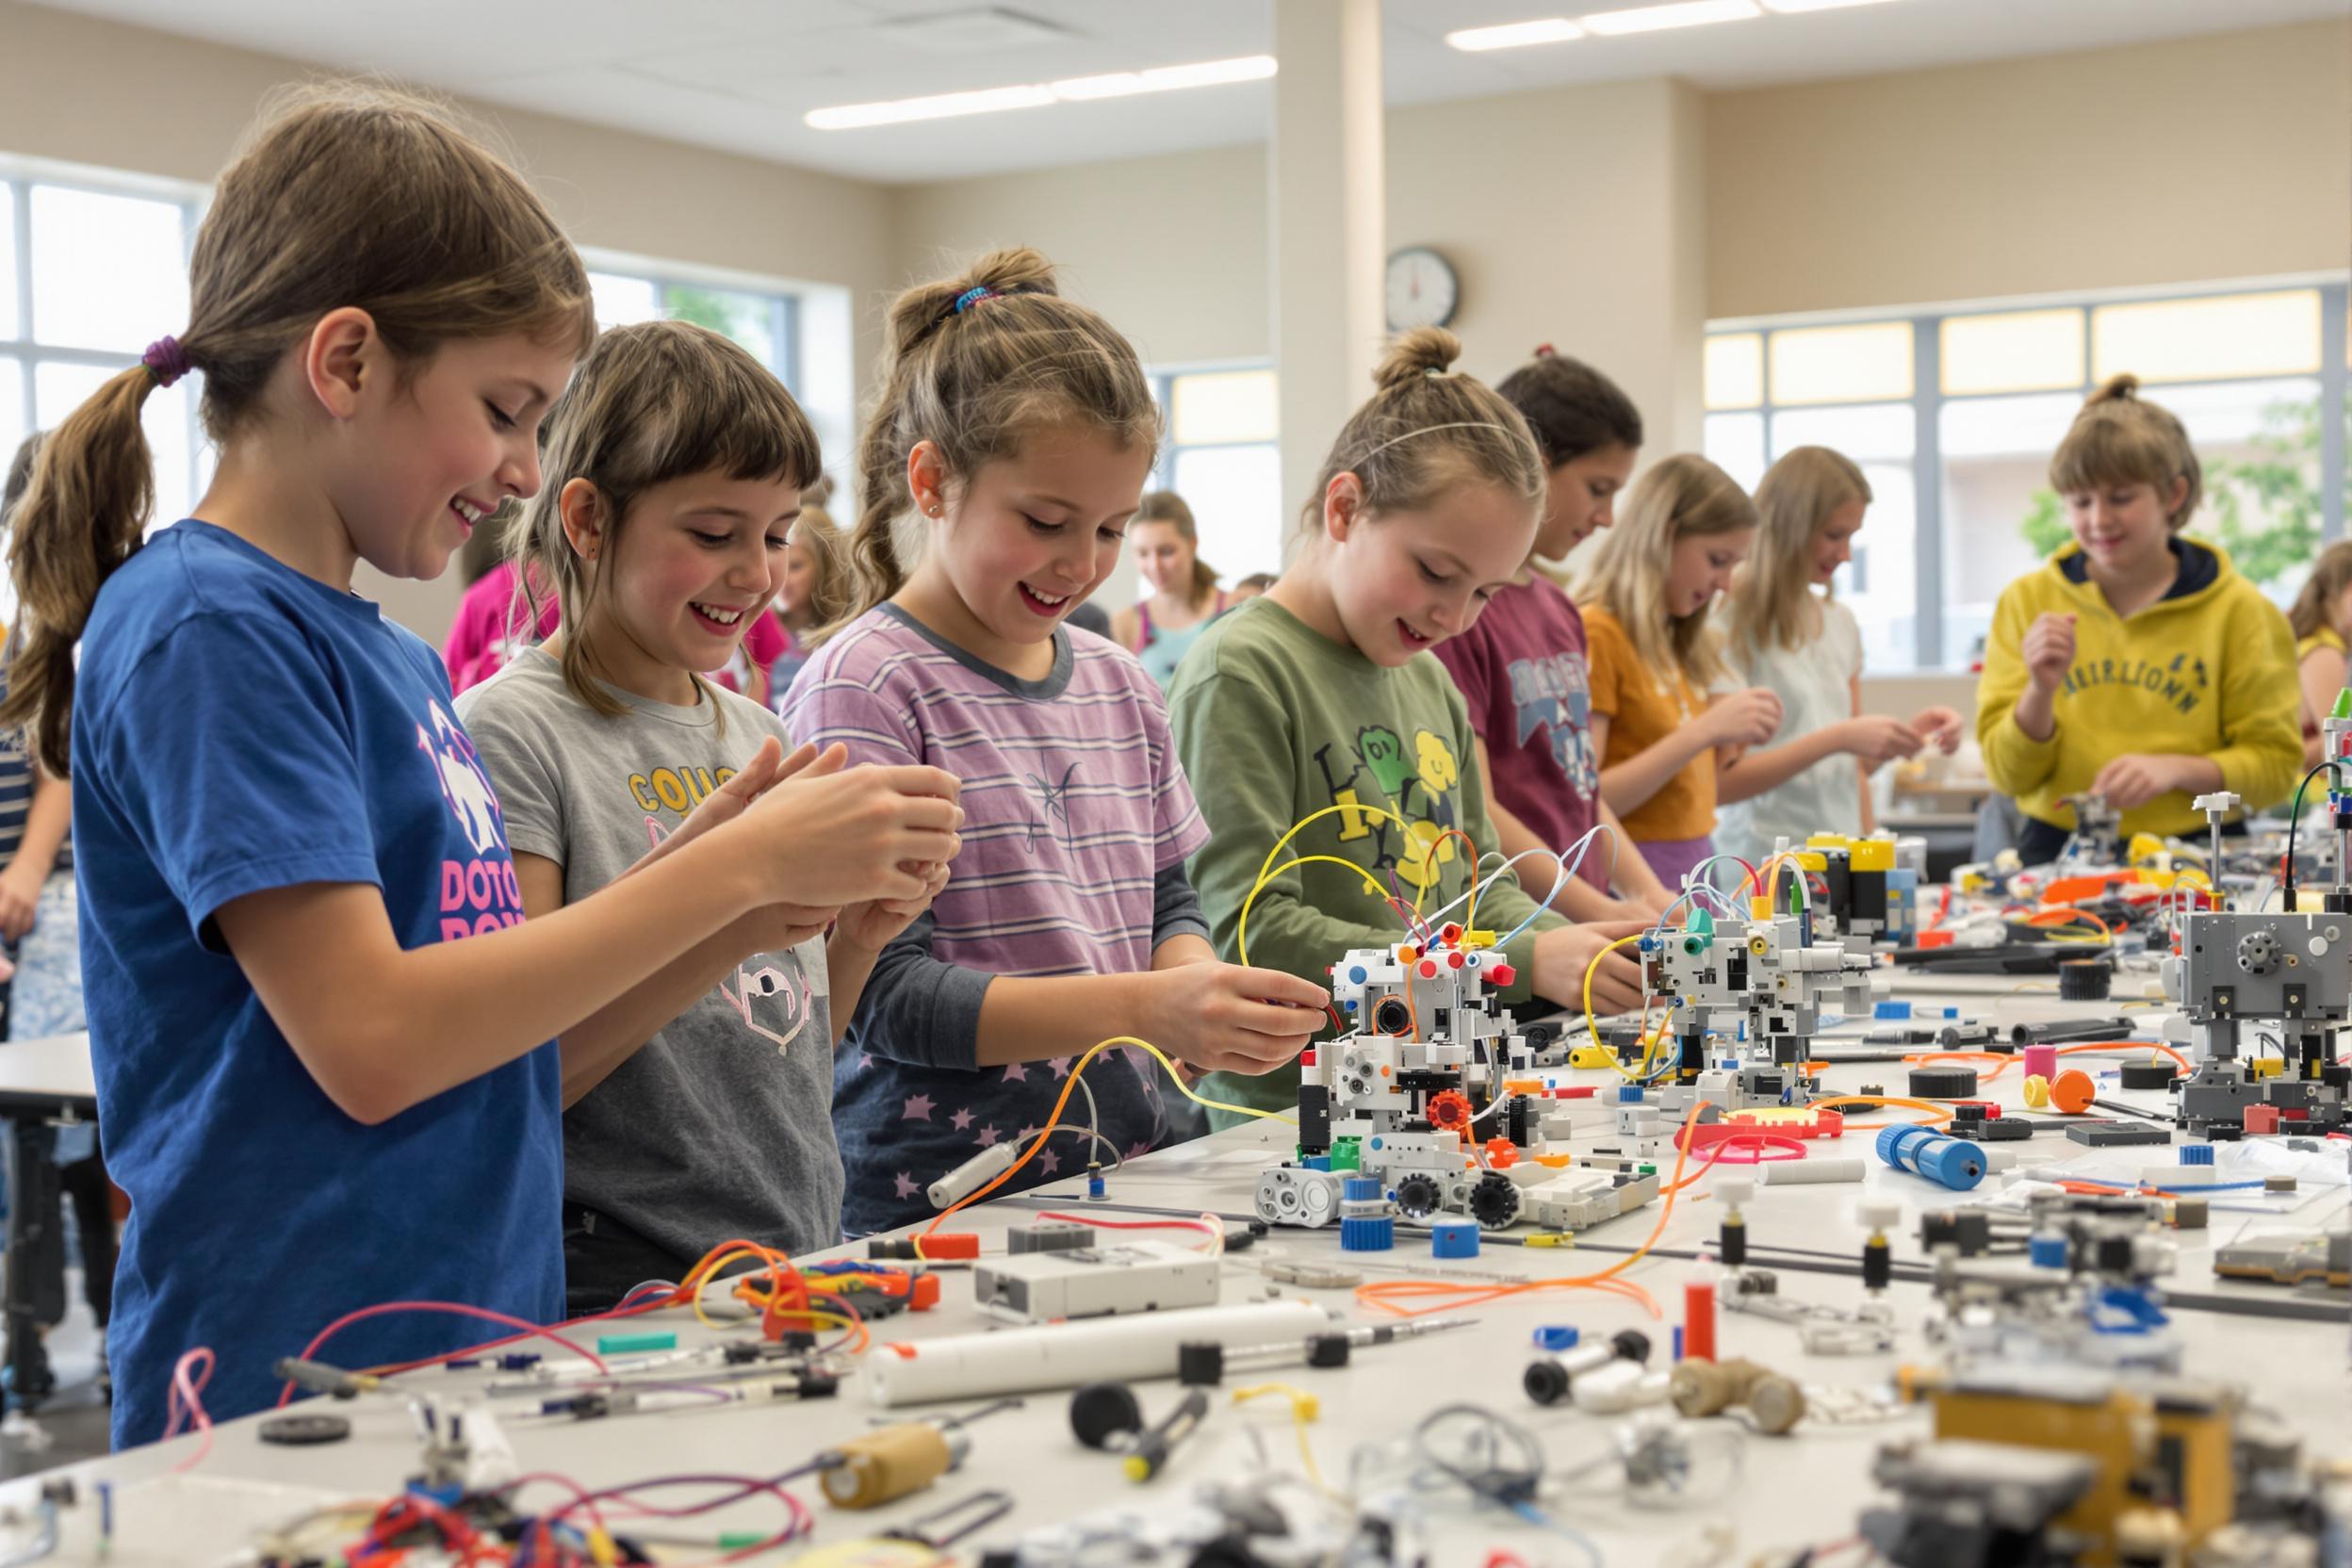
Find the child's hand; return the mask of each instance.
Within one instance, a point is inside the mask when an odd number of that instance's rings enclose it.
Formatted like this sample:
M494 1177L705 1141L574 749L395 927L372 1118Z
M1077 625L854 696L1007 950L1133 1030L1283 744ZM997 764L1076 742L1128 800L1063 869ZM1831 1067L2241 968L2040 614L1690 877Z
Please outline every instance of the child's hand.
M2056 693L2076 655L2075 616L2072 612L2042 612L2033 622L2021 644L2021 654L2033 684L2047 695Z
M1610 942L1648 929L1648 922L1586 923L1542 932L1536 937L1533 953L1533 987L1538 994L1564 1005L1582 1007L1586 970ZM1643 980L1639 961L1624 947L1601 956L1592 972L1592 1004L1596 1016L1638 1009L1642 1004Z
M1326 1021L1327 990L1285 972L1208 961L1155 971L1135 976L1143 994L1138 1034L1174 1057L1204 1071L1222 1070L1255 1076L1292 1062Z
M738 819L749 806L776 783L804 771L817 758L817 747L804 743L786 756L779 742L771 736L763 742L746 764L698 804L683 823L629 869L635 871L657 860L719 826Z
M2127 754L2112 759L2095 777L2089 792L2103 796L2109 806L2119 810L2130 810L2166 792L2182 788L2180 766L2185 759L2170 755Z
M1965 721L1957 711L1946 707L1936 706L1922 710L1911 721L1912 727L1945 756L1954 752L1965 732Z
M866 953L877 954L909 926L930 905L948 881L951 869L945 864L901 867L924 877L925 892L913 900L872 900L847 906L840 911L833 939Z
M959 786L953 774L918 765L845 767L846 748L836 743L800 771L770 788L728 829L768 873L771 884L808 905L839 906L874 899L906 903L929 897L930 877L905 868L945 864L957 855L964 814L956 803Z
M1779 696L1769 689L1756 687L1717 695L1708 706L1701 722L1707 727L1714 743L1720 747L1744 748L1763 745L1772 739L1783 723L1784 710Z
M1926 742L1919 732L1909 726L1886 715L1863 715L1839 724L1840 749L1850 752L1873 767L1895 760L1914 756Z
M785 951L824 934L842 912L837 909L788 904L776 904L756 908L734 923L731 931L744 955Z
M40 883L12 864L0 873L0 936L11 944L19 942L34 928Z

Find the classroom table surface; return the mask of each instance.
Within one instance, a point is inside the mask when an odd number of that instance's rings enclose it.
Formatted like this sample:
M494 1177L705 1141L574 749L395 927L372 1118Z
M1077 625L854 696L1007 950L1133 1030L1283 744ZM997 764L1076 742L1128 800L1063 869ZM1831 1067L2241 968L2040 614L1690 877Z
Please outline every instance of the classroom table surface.
M80 1033L0 1044L0 1111L27 1101L39 1106L65 1102L95 1106L96 1090L88 1033Z
M1400 1442L1428 1412L1464 1401L1508 1415L1539 1441L1550 1475L1542 1506L1613 1564L1746 1560L1759 1552L1851 1539L1859 1511L1884 1498L1869 1477L1878 1445L1928 1430L1923 1409L1854 1402L1857 1422L1808 1423L1788 1437L1758 1436L1725 1419L1705 1424L1693 1490L1671 1510L1635 1506L1609 1455L1629 1419L1532 1405L1520 1386L1537 1328L1573 1324L1587 1339L1635 1327L1651 1336L1661 1365L1696 1254L1715 1241L1723 1211L1712 1176L1680 1194L1650 1255L1624 1272L1657 1306L1570 1282L1621 1262L1659 1222L1656 1203L1583 1232L1571 1248L1541 1250L1487 1242L1475 1259L1446 1263L1450 1285L1548 1280L1560 1284L1458 1307L1473 1326L1360 1350L1348 1369L1292 1368L1228 1380L1202 1427L1149 1486L1124 1480L1118 1462L1071 1437L1067 1390L1027 1395L1022 1408L972 1426L970 1462L927 1490L867 1514L834 1510L804 1480L818 1548L875 1535L990 1489L1009 1494L1012 1511L956 1548L968 1559L1041 1527L1110 1509L1173 1506L1203 1483L1301 1467L1301 1440L1331 1485L1414 1491L1436 1564L1475 1568L1500 1547L1533 1564L1594 1560L1570 1540L1419 1478ZM349 1417L350 1439L312 1448L263 1445L258 1416L73 1468L76 1481L112 1486L113 1568L233 1561L262 1527L341 1498L391 1496L418 1467L417 1428L407 1399L390 1393L303 1407ZM2188 1374L2237 1382L2324 1454L2352 1451L2344 1299L2213 1278L2209 1249L2244 1232L2343 1223L2345 1187L2314 1183L2277 1214L2216 1206L2208 1232L2181 1232L2175 1289L2268 1303L2311 1302L2309 1317L2250 1317L2176 1309ZM678 1474L776 1475L874 1425L931 1411L876 1411L854 1372L833 1400L726 1406L588 1420L504 1417L522 1471L564 1477L522 1494L525 1509L550 1507L569 1485L596 1488ZM1146 1156L1108 1174L1106 1201L1087 1205L1082 1182L1061 1182L955 1217L988 1247L1047 1209L1133 1221L1161 1211L1247 1216L1259 1170L1289 1153L1286 1127L1262 1122ZM1863 1194L1900 1200L1905 1220L1893 1236L1897 1263L1920 1260L1916 1211L1951 1206L1954 1194L1879 1163L1868 1133L1851 1130L1827 1153L1864 1158L1865 1184L1765 1185L1745 1207L1752 1247L1805 1249L1856 1262L1866 1234L1854 1215ZM1805 1356L1788 1324L1723 1312L1718 1355L1749 1357L1820 1391L1884 1389L1899 1366L1935 1359L1921 1328L1928 1289L1900 1277L1888 1293L1901 1332L1891 1354ZM1270 1286L1258 1269L1268 1259L1370 1265L1374 1284L1429 1269L1429 1242L1401 1232L1391 1253L1342 1254L1335 1230L1280 1230L1223 1260L1224 1302L1307 1298L1352 1324L1395 1322L1349 1290ZM2111 1004L2066 1004L2032 986L1994 998L1903 985L1904 997L1951 1003L2003 1024L2096 1013ZM877 1324L875 1339L915 1341L983 1329L967 1274L948 1273L941 1307ZM1863 1298L1859 1278L1768 1260L1788 1297L1849 1307ZM667 1527L710 1544L723 1531L774 1532L783 1511L767 1498ZM1280 1396L1233 1407L1237 1382L1292 1383L1316 1396L1317 1418L1298 1429ZM674 1330L685 1348L749 1332L739 1321L712 1331L677 1308L626 1325ZM57 1563L96 1562L94 1510L65 1510ZM484 1373L432 1371L398 1379L399 1392L460 1396L481 1385ZM1903 1086L1900 1063L1828 1067L1825 1087ZM2009 1147L2028 1165L2086 1154L2057 1131ZM1575 1146L1614 1141L1599 1099L1581 1102ZM1148 1420L1178 1399L1175 1382L1138 1385ZM2017 1107L2020 1070L1987 1083L1986 1095ZM31 1481L0 1489L0 1505L25 1503ZM1569 1074L1566 1081L1614 1086L1607 1070ZM2107 1091L2153 1107L2162 1091ZM2147 1148L2126 1154L2166 1161L2171 1151Z

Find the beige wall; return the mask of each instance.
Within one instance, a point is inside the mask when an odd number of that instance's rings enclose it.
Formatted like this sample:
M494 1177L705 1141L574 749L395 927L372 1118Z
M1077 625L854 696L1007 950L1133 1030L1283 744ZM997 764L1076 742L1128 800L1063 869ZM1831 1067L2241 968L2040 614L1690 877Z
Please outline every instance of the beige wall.
M1706 102L1708 313L1716 318L2170 284L2344 268L2352 253L2352 20L1963 67L1710 95Z
M848 287L867 306L891 274L889 191L881 187L535 114L465 104L499 136L580 243L664 259ZM199 182L213 179L270 89L319 74L312 65L0 0L0 152ZM460 589L452 574L434 583L364 583L396 617L436 641L448 626ZM871 365L877 343L871 307L858 311L857 364Z

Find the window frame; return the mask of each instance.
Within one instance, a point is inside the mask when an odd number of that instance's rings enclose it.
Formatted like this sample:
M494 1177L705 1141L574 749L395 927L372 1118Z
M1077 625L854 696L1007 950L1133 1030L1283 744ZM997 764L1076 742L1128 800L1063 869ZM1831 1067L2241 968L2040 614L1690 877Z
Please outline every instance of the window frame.
M1706 338L1758 335L1763 370L1758 401L1735 408L1706 407L1706 415L1756 414L1762 417L1764 452L1770 464L1778 415L1809 413L1828 404L1774 402L1771 376L1772 339L1778 332L1828 326L1908 322L1913 337L1913 395L1908 399L1857 400L1835 407L1912 407L1915 433L1912 462L1917 533L1914 562L1914 673L1952 673L1944 655L1944 552L1942 414L1946 405L2072 392L2086 398L2094 387L2095 313L2099 307L2122 303L2163 303L2299 289L2316 289L2320 304L2320 473L2322 545L2345 537L2346 407L2352 341L2347 335L2347 277L2342 272L2231 281L2197 286L2115 290L1965 302L1910 309L1830 312L1708 321ZM1945 321L2031 310L2067 310L2081 314L2082 360L2078 386L1952 394L1942 391L1942 327ZM2148 389L2159 400L2168 390L2249 384L2281 379L2274 374L2164 383Z
M769 368L797 400L803 398L803 333L801 290L789 281L774 277L646 257L581 245L578 250L589 273L619 277L652 285L662 319L673 318L670 291L678 288L732 293L759 298L768 305L770 335L776 349Z
M1185 452L1266 449L1281 453L1280 434L1266 440L1178 443L1174 435L1173 384L1185 377L1237 372L1265 372L1276 377L1279 408L1280 369L1273 360L1267 357L1146 366L1145 377L1162 416L1165 434L1149 477L1151 490L1175 490L1174 477L1179 456ZM1277 496L1277 519L1287 519L1282 498ZM1287 556L1284 539L1278 535L1277 559ZM1149 596L1138 585L1138 599Z
M139 352L76 348L41 343L35 335L32 196L35 186L171 204L179 208L181 220L181 266L184 272L190 263L196 234L211 198L209 187L31 158L0 155L0 187L12 210L18 336L0 337L0 373L12 373L18 378L28 433L43 429L36 391L39 368L44 364L62 364L118 372L141 363ZM211 456L210 442L203 428L197 398L187 402L188 453L187 493L192 503L203 492ZM171 330L185 331L185 321Z

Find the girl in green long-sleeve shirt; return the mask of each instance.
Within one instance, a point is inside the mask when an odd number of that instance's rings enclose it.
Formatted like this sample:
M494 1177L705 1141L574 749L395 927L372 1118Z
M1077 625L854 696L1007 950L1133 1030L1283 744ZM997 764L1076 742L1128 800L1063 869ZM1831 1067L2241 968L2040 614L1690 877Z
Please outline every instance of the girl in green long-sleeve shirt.
M1347 951L1398 942L1402 926L1365 889L1365 876L1432 911L1467 891L1475 854L1494 851L1465 703L1429 647L1472 625L1488 598L1513 579L1531 550L1545 493L1546 466L1520 414L1487 386L1446 369L1460 351L1452 334L1426 328L1397 339L1374 377L1378 390L1340 432L1305 512L1303 547L1272 590L1213 624L1183 663L1168 694L1174 738L1212 838L1190 860L1190 873L1221 956L1239 958L1242 911L1269 852L1296 822L1335 807L1301 828L1281 856L1330 856L1275 875L1249 908L1249 962L1321 982ZM1500 935L1527 925L1502 951L1514 974L1503 1000L1580 1003L1587 967L1607 942L1639 925L1568 925L1507 880L1480 887L1475 926ZM1255 1078L1217 1077L1204 1093L1274 1109L1296 1100L1295 1068ZM1604 1012L1639 1004L1639 972L1624 954L1608 955L1594 972L1593 1004Z

